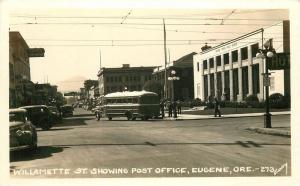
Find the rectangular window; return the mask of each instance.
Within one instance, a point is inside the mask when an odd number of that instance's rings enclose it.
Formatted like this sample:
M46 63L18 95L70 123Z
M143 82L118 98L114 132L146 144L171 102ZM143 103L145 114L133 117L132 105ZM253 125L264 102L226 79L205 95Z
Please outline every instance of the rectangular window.
M106 81L109 82L110 78L111 77L106 77Z
M199 62L197 62L197 70L199 73Z
M224 65L229 64L229 53L225 53L227 54L223 54L224 61Z
M210 68L214 68L214 58L210 58L209 61Z
M241 49L241 59L244 60L248 59L248 47L245 47Z
M207 69L207 60L204 60L203 63L203 68L206 69Z
M232 51L232 61L233 63L238 61L238 51L236 50L234 51Z
M255 44L251 45L251 49L252 53L251 51L252 55L252 58L257 56L255 55L258 53L259 45L258 43Z
M217 66L221 66L221 56L217 56L216 58Z
M114 80L114 78L112 77L110 77L110 82L113 82Z

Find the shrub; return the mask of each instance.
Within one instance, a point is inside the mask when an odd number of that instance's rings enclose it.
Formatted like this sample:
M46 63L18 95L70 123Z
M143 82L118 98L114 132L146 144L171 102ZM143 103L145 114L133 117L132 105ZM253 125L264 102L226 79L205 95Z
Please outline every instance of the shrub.
M259 105L259 100L257 96L255 95L250 95L245 98L245 103L247 106L248 107L255 107L253 108L257 107L258 103Z
M279 93L275 93L269 96L269 103L271 108L285 108L289 107L290 103L289 96L286 96L286 97Z

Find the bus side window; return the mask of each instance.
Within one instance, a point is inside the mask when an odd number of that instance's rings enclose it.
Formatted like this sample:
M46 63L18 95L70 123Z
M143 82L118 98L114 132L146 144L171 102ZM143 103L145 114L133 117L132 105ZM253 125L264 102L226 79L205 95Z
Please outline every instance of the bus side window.
M132 103L138 103L138 99L136 98L132 98Z

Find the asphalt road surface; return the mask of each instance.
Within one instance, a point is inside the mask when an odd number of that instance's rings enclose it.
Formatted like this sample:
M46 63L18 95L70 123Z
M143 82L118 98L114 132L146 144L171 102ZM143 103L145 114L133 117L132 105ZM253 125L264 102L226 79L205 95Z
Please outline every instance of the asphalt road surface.
M226 177L241 176L286 176L291 174L291 146L290 138L256 133L244 128L263 126L263 117L252 117L180 121L166 121L160 120L138 121L128 121L121 117L110 122L106 119L98 121L92 116L84 115L88 112L78 108L74 117L65 118L62 123L58 124L49 131L38 131L38 148L35 153L19 152L11 155L10 171L12 177L55 178L91 177L95 178L100 177L217 177L222 176ZM279 126L283 123L290 123L290 116L272 116L272 126Z

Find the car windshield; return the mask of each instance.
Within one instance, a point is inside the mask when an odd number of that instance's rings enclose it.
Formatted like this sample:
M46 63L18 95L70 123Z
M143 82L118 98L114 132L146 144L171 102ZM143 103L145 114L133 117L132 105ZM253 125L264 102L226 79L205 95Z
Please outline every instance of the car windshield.
M48 107L51 112L57 112L57 109L54 107Z
M9 113L9 121L12 122L18 122L19 121L24 122L24 113L20 112L16 112L14 113Z

